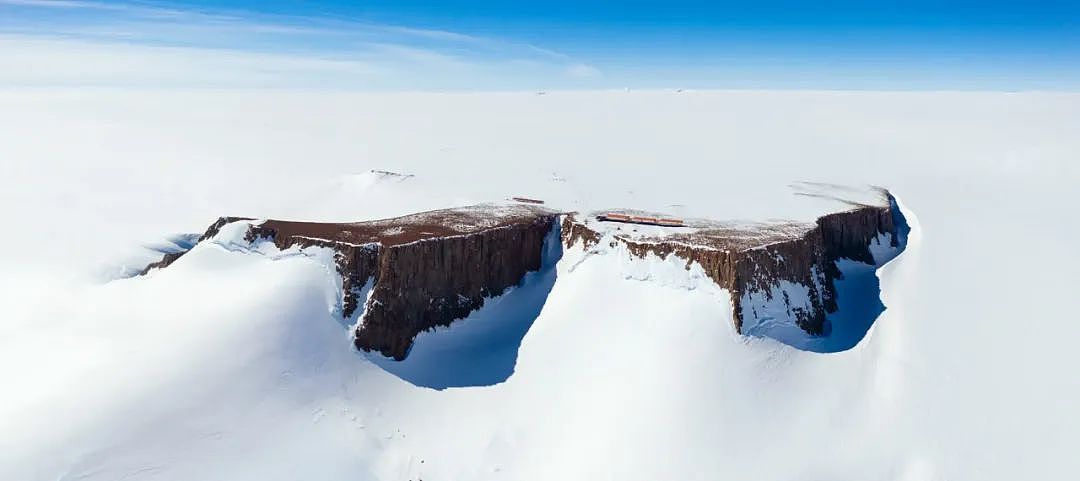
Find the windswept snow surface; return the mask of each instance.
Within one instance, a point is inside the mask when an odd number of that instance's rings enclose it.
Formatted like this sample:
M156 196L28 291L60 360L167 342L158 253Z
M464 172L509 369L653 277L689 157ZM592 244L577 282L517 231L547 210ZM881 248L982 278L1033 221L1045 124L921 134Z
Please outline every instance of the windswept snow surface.
M0 480L319 479L381 480L724 479L796 480L1063 479L1080 470L1075 433L1080 432L1080 358L1074 296L1080 264L1074 194L1080 175L1080 95L1047 93L621 92L359 95L346 93L20 90L0 93L0 204L6 228L0 239ZM514 295L539 314L521 332L501 332L514 357L512 370L469 382L428 370L392 373L352 347L349 327L336 311L340 289L326 250L284 251L246 243L228 228L166 268L142 277L116 279L144 251L201 230L220 215L334 221L373 219L522 195L582 211L620 206L688 217L805 220L838 203L827 198L790 195L789 182L806 180L849 185L886 185L900 198L911 230L906 252L876 271L885 309L857 346L827 355L733 332L728 293L676 258L634 260L617 248L567 249L561 260L461 324L419 341L416 348L448 346L486 327ZM467 343L451 353L455 362L475 361ZM415 175L401 178L371 172L372 168Z

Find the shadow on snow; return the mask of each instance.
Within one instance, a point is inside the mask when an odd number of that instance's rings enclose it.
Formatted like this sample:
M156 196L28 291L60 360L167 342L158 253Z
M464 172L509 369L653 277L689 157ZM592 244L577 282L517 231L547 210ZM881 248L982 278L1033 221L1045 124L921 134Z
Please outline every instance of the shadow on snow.
M834 281L836 291L837 311L827 315L824 335L812 337L790 323L775 324L747 334L758 337L768 337L801 350L823 353L841 352L853 348L864 338L875 321L887 309L881 300L880 280L877 275L877 270L901 254L906 249L908 236L911 229L895 201L891 205L898 238L896 247L873 253L877 265L871 265L847 259L841 259L835 262L843 277Z
M557 278L556 264L563 253L557 226L545 241L544 263L540 270L526 274L520 283L500 296L487 299L483 307L449 326L418 334L406 360L395 361L375 353L364 354L369 360L388 372L414 385L439 390L454 387L488 386L506 381L513 373L522 340L542 310ZM844 277L835 281L838 310L827 315L826 334L812 337L790 323L773 324L757 332L747 332L751 336L768 337L802 350L823 353L841 352L857 346L886 307L881 300L881 289L876 270L905 251L910 228L894 200L892 208L898 236L896 248L875 251L876 266L841 258L836 264Z
M520 345L533 322L539 315L556 280L557 274L556 264L562 254L558 223L545 240L542 268L526 274L518 285L510 288L500 296L486 299L484 305L464 319L454 321L451 326L421 333L416 338L405 361L396 361L376 353L365 353L368 359L386 371L414 385L436 389L493 385L505 381L513 374Z

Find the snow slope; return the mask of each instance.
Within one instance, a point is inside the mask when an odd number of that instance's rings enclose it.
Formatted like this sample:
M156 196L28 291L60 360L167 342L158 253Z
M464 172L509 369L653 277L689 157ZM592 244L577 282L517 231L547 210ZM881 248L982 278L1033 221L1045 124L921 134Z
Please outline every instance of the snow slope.
M596 92L529 94L404 94L12 91L0 94L0 194L7 235L0 237L0 380L0 479L859 479L1059 479L1074 472L1080 389L1075 341L1080 333L1070 302L1080 268L1072 193L1080 176L1072 159L1080 149L1080 95L1046 93ZM483 333L513 295L540 314L501 339L520 344L511 370L466 382L425 369L393 372L352 349L347 321L335 315L338 287L323 251L242 253L226 242L201 244L174 264L147 277L114 279L145 245L156 246L176 233L196 232L221 214L337 221L370 219L521 194L599 208L619 205L713 218L807 217L832 203L790 195L787 183L801 180L886 185L899 197L912 230L906 252L877 271L885 310L853 349L827 354L805 351L765 338L737 336L731 326L727 293L674 259L635 261L615 250L567 250L559 262L460 324L417 343L436 360L476 361L469 330ZM407 180L371 176L370 168L415 173Z

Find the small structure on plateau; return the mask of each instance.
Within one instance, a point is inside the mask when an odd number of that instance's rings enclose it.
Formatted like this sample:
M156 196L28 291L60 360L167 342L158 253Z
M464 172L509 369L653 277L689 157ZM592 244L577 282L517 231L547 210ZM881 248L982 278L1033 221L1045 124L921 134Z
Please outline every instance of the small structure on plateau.
M612 212L607 212L597 216L598 221L630 223L646 225L652 225L668 227L681 227L686 225L682 219L632 215Z

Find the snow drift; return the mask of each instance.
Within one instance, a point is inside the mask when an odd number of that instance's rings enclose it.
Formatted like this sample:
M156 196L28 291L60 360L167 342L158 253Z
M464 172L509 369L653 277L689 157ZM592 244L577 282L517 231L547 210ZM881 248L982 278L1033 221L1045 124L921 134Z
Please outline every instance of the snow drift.
M1072 244L1080 233L1072 221L1080 98L1066 94L722 92L643 92L366 96L353 94L45 91L0 93L0 151L5 217L19 232L1 237L0 377L6 382L0 405L0 479L891 479L895 480L1056 478L1077 470L1074 435L1078 430L1075 340L1080 334L1068 303L1080 265ZM354 348L340 313L341 279L328 250L199 243L167 269L114 281L122 267L153 260L137 252L169 232L198 232L223 212L330 222L376 219L514 195L579 200L573 207L641 206L695 219L817 218L803 206L831 201L814 197L787 204L788 194L771 189L791 179L824 179L846 184L886 184L896 193L910 231L903 254L876 270L867 266L837 282L839 312L844 312L846 283L876 278L882 306L857 306L880 315L851 349L825 354L735 332L730 296L699 267L670 256L637 258L624 247L564 250L561 259L450 328L420 335L408 360L425 361L412 370L388 371ZM492 320L511 304L531 307L537 316L495 333ZM502 340L492 353L471 351L467 329ZM370 176L370 168L416 174L404 180ZM495 366L481 378L454 377L479 365Z

